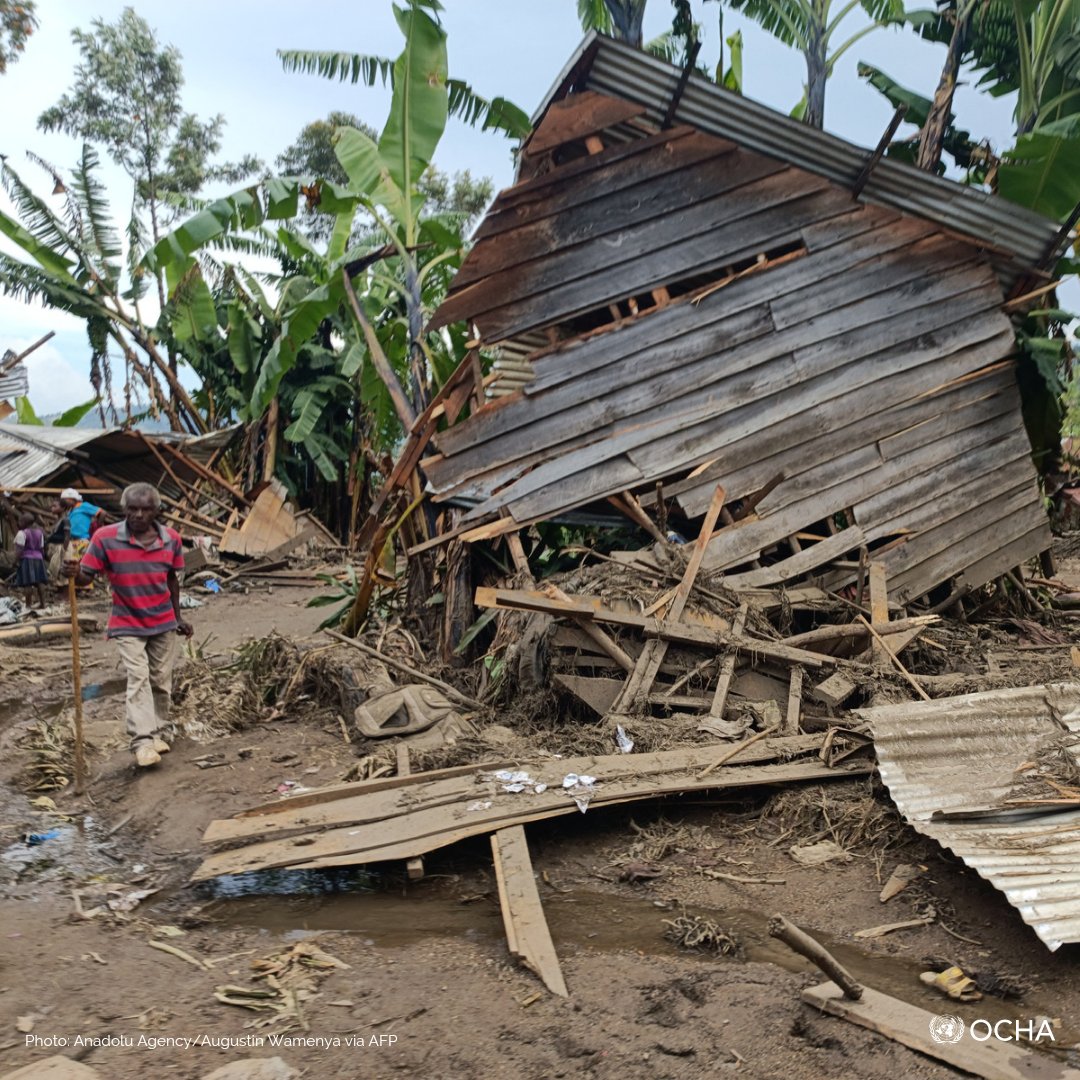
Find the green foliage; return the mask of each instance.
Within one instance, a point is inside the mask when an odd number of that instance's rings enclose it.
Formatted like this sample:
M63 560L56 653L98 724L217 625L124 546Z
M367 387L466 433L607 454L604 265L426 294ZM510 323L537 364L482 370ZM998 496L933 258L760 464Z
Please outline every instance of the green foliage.
M349 53L321 51L278 50L285 71L316 75L335 81L362 83L370 87L377 84L394 86L396 62L386 58ZM446 77L448 115L462 120L470 126L480 126L482 130L495 130L517 140L527 137L531 130L528 114L502 96L489 100L479 95L466 81Z
M324 607L334 604L342 604L318 625L318 630L330 629L341 625L351 609L358 590L358 584L354 567L348 565L346 581L341 581L331 575L319 573L317 577L332 588L333 592L321 594L311 598L306 606L310 608Z
M35 0L0 0L0 74L4 74L9 64L16 62L25 48L27 40L38 26Z
M181 97L183 78L180 55L174 46L161 46L148 23L128 7L115 23L92 19L90 30L75 29L71 35L81 55L72 86L57 103L39 116L38 125L43 131L60 131L105 148L107 153L134 181L138 200L149 207L156 240L158 205L168 192L197 192L208 179L239 179L260 167L258 160L247 157L241 163L213 166L209 162L219 149L224 119L219 115L205 122L183 111Z
M1058 220L1064 220L1080 200L1080 113L1045 125L1021 136L1014 147L1004 155L998 174L998 192L1006 198Z
M74 427L100 403L96 397L86 402L68 409L52 422L52 426L59 427Z
M44 424L37 415L28 397L24 396L15 398L16 421L18 424L40 426Z
M903 121L921 129L926 124L932 105L931 100L903 86L882 70L869 64L859 63L857 73L883 95L895 108L903 104L908 108ZM943 147L954 159L958 166L966 168L979 163L979 147L973 141L969 132L957 128L954 123L954 115L950 112L950 119L945 132ZM888 156L915 163L915 141L894 141L888 148Z
M824 121L825 86L839 58L858 41L878 28L899 25L904 19L903 0L851 0L834 13L832 0L727 0L730 6L746 15L779 40L803 54L807 71L806 95L792 113L812 126L822 128ZM871 22L835 46L833 40L841 26L858 5Z
M716 81L728 90L739 94L743 94L743 40L741 31L737 31L725 40L729 50L730 64L726 71L722 71L722 63L718 69Z

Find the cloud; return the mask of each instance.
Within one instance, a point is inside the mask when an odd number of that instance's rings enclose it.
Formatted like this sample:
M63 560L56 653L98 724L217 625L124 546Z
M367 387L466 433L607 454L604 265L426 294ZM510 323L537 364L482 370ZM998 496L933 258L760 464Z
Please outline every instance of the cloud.
M88 378L88 366L83 362L72 362L57 344L59 336L39 348L24 361L29 377L29 398L39 416L62 411L88 400L93 394ZM30 346L36 338L32 337L5 339L5 347L18 352ZM85 346L82 352L84 357L86 352Z

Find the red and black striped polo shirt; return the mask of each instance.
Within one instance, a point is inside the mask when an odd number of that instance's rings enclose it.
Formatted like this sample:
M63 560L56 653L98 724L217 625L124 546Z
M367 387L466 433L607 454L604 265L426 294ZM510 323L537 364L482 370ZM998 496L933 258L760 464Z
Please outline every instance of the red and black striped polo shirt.
M112 590L112 608L107 627L107 636L151 636L177 629L177 620L168 586L168 573L184 569L184 562L181 539L175 530L160 524L156 525L156 536L150 547L144 547L131 538L126 521L97 529L81 562L82 572L91 575L106 571Z

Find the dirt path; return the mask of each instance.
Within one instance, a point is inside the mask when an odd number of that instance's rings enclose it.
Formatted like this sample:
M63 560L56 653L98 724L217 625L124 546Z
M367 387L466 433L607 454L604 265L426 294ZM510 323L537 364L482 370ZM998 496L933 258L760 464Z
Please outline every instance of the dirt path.
M200 857L200 834L209 821L269 799L286 780L312 787L338 781L357 760L333 715L263 711L246 728L200 741L182 739L159 769L136 776L123 747L116 668L108 645L91 641L86 652L99 693L86 704L92 782L87 800L52 792L58 814L33 806L25 791L28 733L63 705L65 647L38 648L17 673L6 669L1 693L0 844L0 1071L58 1052L79 1057L113 1080L141 1080L147 1073L195 1079L237 1058L279 1056L305 1077L676 1078L736 1074L749 1077L950 1077L953 1071L859 1028L816 1015L798 1001L799 990L821 979L766 935L765 920L775 910L817 934L868 984L932 1010L976 1019L1057 1017L1056 1046L1080 1042L1080 948L1050 954L1001 896L945 852L888 818L888 804L862 783L840 792L819 788L769 804L764 796L597 811L530 827L529 838L543 900L571 994L568 1002L540 992L539 982L507 957L487 842L470 842L426 858L426 878L409 884L398 865L325 874L274 873L195 888L185 883ZM213 598L194 614L204 653L226 653L253 633L310 634L322 616L300 589ZM952 1003L919 984L918 973L933 959L952 959L970 972L995 973L1025 988L1021 1000ZM808 868L793 861L788 849L818 832L821 812L854 820L850 859ZM681 950L665 938L666 922L684 913L709 918L739 943L740 955L719 957ZM298 1009L253 1011L218 999L270 987L251 962L272 958L285 984L300 988ZM916 883L885 905L877 899L883 881L900 862L927 867ZM934 910L934 924L863 942L857 930L918 917ZM296 973L296 949L313 946L346 966ZM130 911L111 912L106 903L139 889L158 889ZM151 939L184 951L204 966L150 946ZM782 882L744 885L709 873ZM58 833L30 846L23 837Z

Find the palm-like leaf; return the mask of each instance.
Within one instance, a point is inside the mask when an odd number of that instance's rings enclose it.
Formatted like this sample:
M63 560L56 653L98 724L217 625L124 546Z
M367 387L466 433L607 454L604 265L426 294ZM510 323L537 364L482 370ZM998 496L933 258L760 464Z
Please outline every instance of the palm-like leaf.
M461 80L450 78L447 84L449 95L449 115L464 122L471 127L479 125L482 130L498 130L512 138L525 139L531 131L531 125L528 115L519 107L504 97L495 97L489 101L474 91L469 84Z
M389 58L352 53L328 51L278 50L285 71L316 75L327 79L372 87L377 84L393 88L395 62ZM480 126L482 130L498 130L512 138L525 138L531 130L528 115L515 104L502 97L489 100L480 95L464 80L450 78L445 81L449 94L449 115L473 127ZM597 1L603 9L603 0Z
M740 0L729 0L730 6L744 14L785 44L795 48L804 49L808 41L809 29L809 9L807 4L801 0Z
M112 223L111 210L106 200L105 188L95 174L99 166L99 156L89 144L84 143L80 161L72 176L73 213L77 213L82 252L93 260L96 270L112 290L119 284L122 249L118 233Z
M22 231L32 238L36 245L34 251L27 247L11 233L6 233L36 259L46 258L55 272L73 264L67 256L75 250L76 245L64 222L26 185L15 170L3 162L0 166L0 182L11 200L20 219Z
M392 84L394 61L384 57L334 51L277 50L285 72L317 75L327 79L356 84L361 82L370 87L380 83L385 86Z
M584 31L596 31L610 35L613 28L611 14L603 0L578 0L577 9L579 21Z

